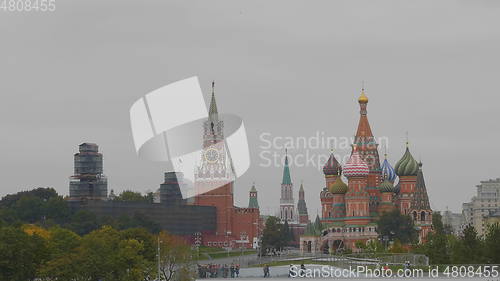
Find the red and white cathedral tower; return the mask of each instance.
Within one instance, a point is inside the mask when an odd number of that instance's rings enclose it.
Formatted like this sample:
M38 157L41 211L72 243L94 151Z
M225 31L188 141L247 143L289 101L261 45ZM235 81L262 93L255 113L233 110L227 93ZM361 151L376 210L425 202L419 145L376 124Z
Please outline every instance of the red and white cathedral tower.
M370 195L367 190L368 176L370 171L368 166L361 157L356 145L353 145L353 150L350 158L343 167L343 173L348 179L348 189L345 195L346 217L345 223L351 225L366 225L371 221L369 205L370 201Z
M378 151L378 145L372 132L367 115L367 110L368 98L365 93L364 89L362 89L358 101L360 108L360 117L355 137L354 142L361 157L368 166L369 168L369 173L367 177L367 187L366 189L370 196L369 207L370 213L372 216L376 216L377 209L380 202L380 191L378 187L381 182L381 172L380 161Z

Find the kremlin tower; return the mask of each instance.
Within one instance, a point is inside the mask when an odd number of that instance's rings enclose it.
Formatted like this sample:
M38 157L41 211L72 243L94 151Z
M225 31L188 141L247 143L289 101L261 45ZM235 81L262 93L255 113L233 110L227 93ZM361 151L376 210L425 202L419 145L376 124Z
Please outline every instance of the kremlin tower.
M305 193L303 184L302 182L299 191L299 199L295 210L295 206L293 192L293 183L292 183L287 150L285 150L285 154L283 174L281 185L280 210L278 216L283 224L287 222L296 240L291 243L297 246L299 237L304 234L306 227L309 222L309 218L305 198Z
M249 201L248 208L260 209L259 208L257 195L257 191L255 187L255 184L253 184L251 189L249 193Z
M293 192L293 184L291 180L290 170L288 160L287 150L285 150L285 160L284 164L283 177L281 185L280 211L280 219L283 223L288 220L288 224L293 223L297 222L295 214Z
M241 208L234 206L233 190L234 182L233 171L230 158L226 150L224 134L224 121L219 118L218 110L215 97L214 88L215 83L212 83L212 91L208 117L203 124L203 149L201 155L201 163L195 172L195 189L197 194L194 198L194 205L207 206L216 206L217 224L215 233L203 233L202 241L203 245L211 247L246 248L256 247L258 244L258 231L262 224L257 197L257 190L253 185L249 193L249 204L248 208Z
M306 204L305 199L305 197L303 184L302 182L299 191L299 198L297 206L298 217L298 223L301 224L307 224L309 221L308 213Z

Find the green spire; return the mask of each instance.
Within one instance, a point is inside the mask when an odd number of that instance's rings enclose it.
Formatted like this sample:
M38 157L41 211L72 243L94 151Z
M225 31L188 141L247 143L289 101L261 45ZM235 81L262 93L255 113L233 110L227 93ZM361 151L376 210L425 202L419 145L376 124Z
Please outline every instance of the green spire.
M257 192L256 187L255 189L255 184L254 182L250 191L251 192Z
M285 149L286 156L285 157L285 163L284 167L283 176L282 184L286 184L288 185L292 184L290 173L289 165L288 164L287 149Z
M321 232L323 227L321 222L320 221L319 215L316 216L315 222L311 222L307 224L304 235L317 236L321 235Z
M322 224L320 220L319 215L317 214L314 224L315 228L320 231L322 230Z
M215 83L213 80L212 85L212 93L210 105L209 110L209 118L213 121L217 121L218 119L218 113L216 101L214 91Z

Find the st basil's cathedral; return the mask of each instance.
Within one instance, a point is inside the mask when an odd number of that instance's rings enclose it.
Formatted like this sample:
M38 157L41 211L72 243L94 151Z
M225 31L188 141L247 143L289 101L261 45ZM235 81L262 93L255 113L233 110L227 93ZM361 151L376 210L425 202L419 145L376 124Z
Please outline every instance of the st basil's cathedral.
M409 215L413 220L420 242L425 241L426 236L432 229L432 214L426 189L422 167L422 163L417 162L412 155L407 141L405 151L402 157L393 168L387 159L387 154L384 160L380 165L378 146L371 130L367 115L367 109L368 99L363 89L358 100L360 108L360 117L349 160L343 166L339 163L332 152L323 169L326 185L320 193L321 207L321 218L317 217L316 221L306 227L305 234L300 237L300 246L301 252L333 252L343 249L349 249L356 251L356 241L365 242L378 239L377 220L382 213L397 210L402 214ZM347 184L343 178L347 179Z

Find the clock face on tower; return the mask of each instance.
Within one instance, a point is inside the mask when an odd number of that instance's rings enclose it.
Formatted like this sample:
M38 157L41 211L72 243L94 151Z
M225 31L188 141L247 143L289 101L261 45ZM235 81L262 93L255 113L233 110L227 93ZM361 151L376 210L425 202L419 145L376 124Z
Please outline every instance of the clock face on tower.
M204 156L207 162L212 163L218 162L219 154L217 150L213 148L210 148L206 150Z

